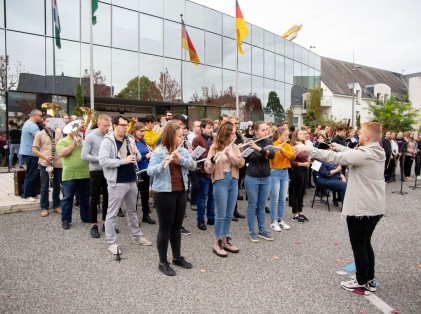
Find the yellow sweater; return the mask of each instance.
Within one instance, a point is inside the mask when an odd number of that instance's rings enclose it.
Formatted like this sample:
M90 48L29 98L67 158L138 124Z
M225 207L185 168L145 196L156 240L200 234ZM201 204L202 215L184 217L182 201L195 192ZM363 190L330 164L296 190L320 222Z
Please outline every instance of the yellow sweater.
M273 169L284 169L291 168L290 160L291 160L295 159L296 155L293 153L291 145L288 144L288 143L284 143L282 147L282 152L280 151L276 151L275 156L275 158L270 160L270 168ZM280 144L277 140L273 144L274 146L278 146Z
M145 129L144 135L144 139L146 143L154 149L156 148L156 144L161 135L162 134L160 134L153 130L147 129Z

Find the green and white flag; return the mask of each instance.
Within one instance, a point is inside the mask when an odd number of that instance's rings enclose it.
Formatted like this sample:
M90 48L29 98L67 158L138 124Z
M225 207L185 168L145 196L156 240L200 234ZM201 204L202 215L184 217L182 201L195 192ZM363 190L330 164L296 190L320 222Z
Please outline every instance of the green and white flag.
M92 23L94 26L97 22L97 16L96 18L95 13L98 8L98 0L92 0Z
M56 0L53 0L53 18L55 33L55 41L57 48L61 49L60 35L61 29L59 17L57 4Z

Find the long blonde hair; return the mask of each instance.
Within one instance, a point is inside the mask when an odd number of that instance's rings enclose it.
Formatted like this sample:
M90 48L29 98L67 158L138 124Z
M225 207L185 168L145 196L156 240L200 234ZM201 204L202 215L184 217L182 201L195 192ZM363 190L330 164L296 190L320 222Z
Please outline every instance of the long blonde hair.
M221 125L218 130L215 140L215 150L220 151L230 144L231 140L230 141L231 136L234 131L234 125L229 121L227 121Z

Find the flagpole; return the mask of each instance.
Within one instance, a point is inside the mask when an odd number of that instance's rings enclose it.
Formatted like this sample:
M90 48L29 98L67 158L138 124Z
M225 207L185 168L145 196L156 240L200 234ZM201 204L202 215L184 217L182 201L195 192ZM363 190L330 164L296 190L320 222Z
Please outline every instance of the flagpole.
M54 26L54 21L52 18L52 32L53 50L53 75L52 86L52 93L55 94L55 82L56 72L55 55L55 35L56 37ZM51 5L53 11L54 9L54 7L53 0L51 0Z
M81 86L82 84L82 80L81 82L82 74L82 47L81 43L82 31L81 32L82 25L82 21L81 23L82 17L82 11L81 4L82 0L79 0L79 23L80 21L79 28L79 58L80 56L79 63L79 82Z
M181 62L181 102L184 103L183 98L183 29L184 25L183 20L183 14L180 14L181 20L181 36L182 40L181 47L181 54L180 58Z
M237 33L237 37L236 44L237 42L236 55L236 114L237 118L240 118L239 113L239 103L238 86L238 53L239 55L238 46L238 30ZM237 4L235 0L235 11L237 8ZM236 28L237 30L237 25Z
M94 83L93 64L93 31L92 16L93 12L92 7L92 0L90 2L90 13L89 17L90 21L89 23L90 27L90 108L94 110Z

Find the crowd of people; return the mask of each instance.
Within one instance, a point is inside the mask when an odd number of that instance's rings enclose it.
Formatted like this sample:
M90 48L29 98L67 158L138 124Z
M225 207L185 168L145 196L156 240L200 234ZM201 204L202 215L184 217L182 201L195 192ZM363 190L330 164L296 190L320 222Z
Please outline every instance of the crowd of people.
M159 270L170 277L176 274L167 258L168 244L172 247L173 265L189 269L193 267L181 254L181 238L190 233L183 225L187 207L196 212L197 227L201 232L213 227L214 240L212 251L221 258L240 251L231 236L231 222L246 217L249 240L254 243L275 240L266 223L266 213L270 214L269 228L275 232L292 229L284 220L287 201L292 209L292 223L308 223L309 219L304 214L304 197L308 189L326 187L333 192L333 204L342 208L342 214L347 216L348 229L357 267L357 276L350 282L343 282L342 287L348 290L362 289L367 292L374 290L374 254L369 240L384 211L385 182L396 181L396 167L401 167L402 180L412 180L412 165L415 159L415 176L420 176L420 162L421 134L416 141L413 131L408 133L386 131L383 138L381 126L377 123L366 123L357 131L339 124L334 131L327 125L317 125L314 131L308 125L297 129L285 122L277 126L263 121L249 122L242 131L238 117L223 115L216 121L205 119L191 122L192 130L188 130L186 117L169 111L158 119L152 115L129 119L121 115L112 117L102 114L98 116L96 128L86 130L83 118L63 115L64 129L52 128L49 121L52 117L34 109L23 126L19 152L26 167L23 198L29 202L37 202L34 182L39 170L41 183L40 203L41 217L47 217L50 210L49 191L52 187L52 211L61 214L62 229L71 229L73 206L79 207L81 221L90 224L89 234L93 238L99 238L98 211L102 210L102 229L108 249L114 255L123 254L117 240L117 216L125 216L135 244L149 246L153 244L143 234L138 220L137 206L139 195L142 209L142 223L156 224L151 217L150 195L158 218L158 226L156 242L159 255ZM244 187L247 204L246 216L237 209L237 201L244 199L240 192ZM357 201L365 190L375 191L366 197L372 202ZM369 190L361 187L368 184L374 185ZM371 204L384 204L375 208ZM60 189L63 196L60 201Z

